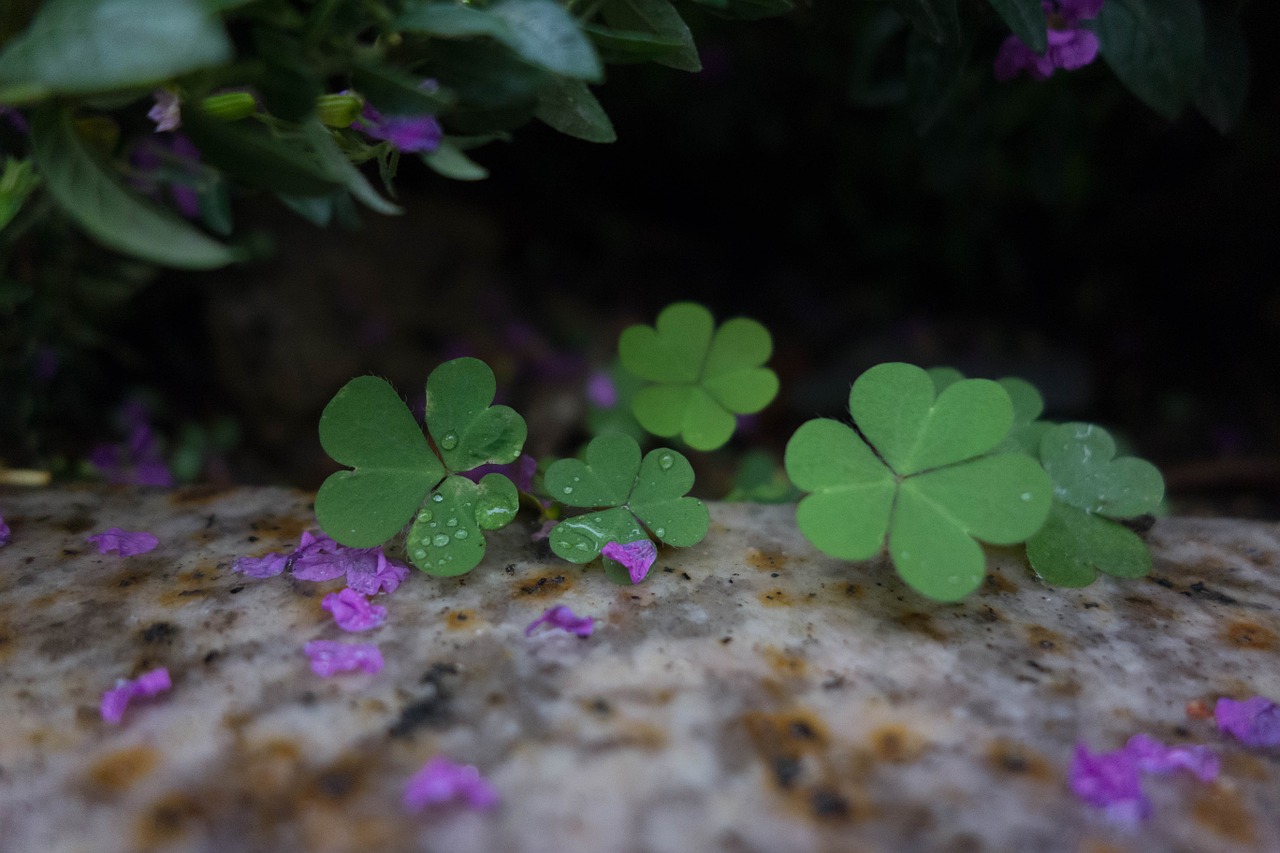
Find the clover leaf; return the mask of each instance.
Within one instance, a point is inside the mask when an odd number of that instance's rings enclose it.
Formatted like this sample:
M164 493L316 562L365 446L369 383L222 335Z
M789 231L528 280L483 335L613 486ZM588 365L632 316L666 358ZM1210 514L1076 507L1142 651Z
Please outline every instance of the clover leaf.
M482 530L497 530L515 518L519 494L511 481L501 474L488 474L475 483L459 474L489 463L506 464L518 459L528 430L521 416L506 406L491 406L497 386L492 372L484 362L468 357L440 364L427 379L425 409L428 429L437 446L434 452L404 401L385 380L370 376L353 379L337 393L322 413L320 424L321 445L335 461L352 467L327 477L316 496L316 514L321 527L335 540L350 547L373 547L383 544L416 517L407 541L408 558L420 569L432 575L449 576L463 573L478 565L486 550Z
M561 521L550 531L549 540L553 553L573 563L587 563L599 556L607 542L625 544L649 537L649 531L661 542L678 547L692 546L705 538L709 525L709 511L700 500L685 495L695 482L692 467L683 455L666 447L652 450L642 458L640 448L634 439L622 433L607 433L592 440L586 447L584 459L560 459L548 466L543 480L547 493L566 506L596 510ZM626 569L610 560L605 561L606 571L616 580L629 579Z
M1040 440L1043 434L1052 424L1045 421L1038 420L1044 409L1044 401L1037 388L1025 380L1013 376L996 380L1009 396L1013 409L1013 423L1005 440L997 450L1019 451L1038 458ZM938 392L965 378L963 373L953 367L933 367L926 371Z
M694 303L675 303L660 312L654 327L639 325L624 329L618 345L623 368L653 384L639 390L633 398L632 409L639 423L652 434L662 437L680 436L692 449L711 450L725 445L736 427L735 414L754 414L769 404L779 391L776 373L763 366L772 353L772 339L761 323L745 318L730 319L716 330L713 315L704 307Z
M1101 427L1083 423L1067 423L1049 429L1041 439L1040 458L1053 483L1053 505L1044 527L1027 541L1027 554L1033 568L1044 580L1061 586L1080 587L1092 583L1100 572L1123 578L1144 577L1151 569L1151 555L1142 539L1116 520L1133 518L1155 510L1161 502L1164 489L1162 476L1153 464L1133 457L1115 458L1116 447L1113 438Z
M870 559L886 544L898 574L917 591L937 600L957 600L978 587L984 575L985 559L977 540L995 544L1014 544L1034 534L1044 521L1051 501L1051 482L1037 461L1021 453L991 453L1006 437L1013 422L1013 406L1006 391L996 382L978 379L957 380L938 392L926 371L908 364L890 363L873 367L857 379L850 392L849 406L857 431L833 419L816 419L802 425L787 444L784 465L795 486L810 493L797 506L797 525L813 545L831 556L854 560Z

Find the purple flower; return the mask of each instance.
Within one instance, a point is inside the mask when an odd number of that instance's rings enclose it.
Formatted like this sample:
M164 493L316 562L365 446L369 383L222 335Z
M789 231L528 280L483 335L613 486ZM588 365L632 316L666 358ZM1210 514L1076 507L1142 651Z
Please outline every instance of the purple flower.
M378 646L371 644L346 644L334 641L314 640L305 644L304 649L309 658L312 671L318 676L329 677L338 673L360 669L371 674L377 673L383 668L384 662Z
M1209 747L1201 745L1182 745L1166 746L1149 735L1141 733L1131 736L1124 749L1141 772L1164 774L1180 769L1187 770L1204 782L1214 781L1219 771L1219 761L1217 756Z
M428 761L426 765L407 782L404 793L404 804L408 810L417 811L426 807L460 801L475 810L486 810L498 805L498 795L490 783L483 778L476 766L460 765L442 756L438 756Z
M490 473L499 473L510 479L519 491L529 493L533 491L533 479L537 469L537 462L535 458L523 452L515 462L503 464L488 463L460 474L478 484L483 476Z
M163 187L167 185L170 198L184 217L195 220L200 214L199 194L195 185L202 177L200 152L190 138L182 133L175 132L162 136L151 136L144 139L133 148L130 159L135 171L130 181L135 188L153 198L159 198Z
M1094 755L1084 744L1077 744L1069 772L1069 785L1074 794L1089 805L1105 810L1108 817L1119 822L1134 823L1147 817L1152 809L1150 803L1142 791L1138 765L1131 755L1123 750Z
M298 548L288 554L272 553L259 557L242 557L235 560L232 567L233 571L261 579L276 576L291 566L295 577L301 580L324 581L346 576L348 587L363 595L372 595L380 592L393 593L409 574L409 568L404 564L386 557L380 548L350 548L339 544L323 533L317 534L305 530Z
M589 616L583 617L577 617L568 606L560 605L546 610L542 616L532 622L525 630L525 636L530 636L539 625L547 624L584 638L590 636L593 630L594 618Z
M1098 53L1099 43L1097 36L1090 30L1080 25L1081 21L1096 18L1105 0L1044 0L1042 5L1048 21L1047 33L1048 47L1043 56L1036 53L1014 35L1008 36L999 49L994 65L996 80L1005 81L1012 79L1025 69L1035 80L1044 80L1051 76L1055 69L1075 70L1093 62Z
M0 517L0 548L10 543L12 538L10 528L1 514Z
M279 575L286 567L291 555L275 553L270 553L260 557L239 557L233 563L232 568L233 572L241 573L259 579L263 579Z
M618 393L614 382L607 370L594 370L588 378L586 390L587 397L591 404L600 408L612 408L618 403Z
M609 542L601 550L602 556L614 560L627 568L632 583L636 584L644 580L656 559L657 553L656 547L650 539L647 538L624 544Z
M121 722L126 708L132 699L138 697L151 697L171 688L171 678L166 668L160 667L144 674L133 680L119 679L115 687L104 692L101 699L100 712L103 720L113 725Z
M1240 702L1225 697L1219 699L1214 710L1215 721L1219 729L1230 734L1245 745L1259 747L1280 747L1280 707L1265 696L1255 696Z
M349 588L345 588L339 592L326 595L322 601L322 608L331 612L338 627L346 631L357 632L372 629L382 624L387 616L386 608L369 604L365 597Z
M176 130L181 124L180 100L176 92L168 89L159 89L154 92L155 104L147 113L147 117L156 123L156 132L164 132Z
M374 139L387 141L395 148L404 152L433 152L439 148L443 135L442 128L433 115L398 116L385 116L370 104L366 103L361 112L361 117L351 125Z
M144 405L136 401L130 401L121 407L120 415L128 432L128 439L120 444L99 444L90 453L88 459L111 484L121 484L168 487L174 486L174 479L163 458L160 447L148 419L148 414Z
M106 554L113 551L124 557L133 556L149 552L158 546L158 538L150 533L143 531L136 532L124 531L116 526L100 533L89 536L85 541L97 544L100 554Z

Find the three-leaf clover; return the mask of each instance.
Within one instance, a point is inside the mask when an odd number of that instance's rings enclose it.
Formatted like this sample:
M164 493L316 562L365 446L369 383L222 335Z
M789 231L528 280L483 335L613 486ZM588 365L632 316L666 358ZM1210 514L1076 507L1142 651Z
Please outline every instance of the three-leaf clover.
M816 419L803 424L788 442L784 467L797 487L810 493L797 506L797 524L812 544L829 555L852 560L868 559L882 549L887 534L890 557L902 578L920 593L937 600L957 600L976 588L984 578L985 560L977 539L994 544L1014 544L1034 534L1044 521L1052 498L1049 477L1035 460L1021 453L989 453L1004 441L1013 422L1013 407L1007 392L996 382L978 379L957 380L938 393L926 371L908 364L890 363L873 367L856 380L850 392L849 407L858 431L832 419Z
M639 325L624 329L618 345L623 368L652 384L636 392L631 407L641 426L658 437L681 437L692 449L711 450L723 446L734 433L737 414L754 414L769 404L778 392L778 378L773 371L763 366L772 353L772 339L761 323L745 318L733 318L716 329L713 316L705 307L694 303L676 303L661 311L654 327Z
M1083 423L1068 423L1048 429L1040 441L1040 460L1052 480L1054 498L1049 516L1041 530L1026 542L1028 558L1036 572L1048 582L1063 586L1080 587L1094 582L1098 571L1117 577L1134 578L1145 576L1151 568L1151 556L1141 537L1115 520L1133 518L1155 510L1163 497L1164 485L1159 471L1150 462L1132 457L1115 459L1115 442L1101 427Z
M519 495L510 480L500 474L487 474L477 484L458 474L489 463L510 463L519 457L528 430L521 416L506 406L491 406L496 389L494 374L483 361L462 357L438 366L427 380L425 416L436 450L431 448L408 407L386 380L370 376L355 378L337 393L322 413L319 430L322 447L335 461L352 467L327 477L316 497L316 514L321 527L336 541L355 548L382 545L413 519L405 544L409 559L421 570L440 576L461 574L477 566L486 551L482 530L497 530L515 518Z
M709 513L702 501L685 495L695 482L692 467L683 455L666 447L652 450L642 458L637 441L622 433L607 433L592 440L586 447L584 459L560 459L548 466L544 478L545 490L553 499L568 506L596 510L562 521L550 531L549 540L553 553L573 563L587 563L599 556L603 547L611 541L624 545L648 537L650 531L660 542L679 547L693 546L704 538L709 528ZM630 582L626 569L608 558L604 565L609 576L621 582Z
M1044 400L1036 387L1025 380L1014 377L1006 377L996 381L1008 394L1013 407L1013 423L1006 438L997 449L1001 451L1019 451L1038 458L1041 436L1053 424L1039 419L1044 409ZM952 384L965 378L963 373L953 367L934 367L926 371L939 393Z

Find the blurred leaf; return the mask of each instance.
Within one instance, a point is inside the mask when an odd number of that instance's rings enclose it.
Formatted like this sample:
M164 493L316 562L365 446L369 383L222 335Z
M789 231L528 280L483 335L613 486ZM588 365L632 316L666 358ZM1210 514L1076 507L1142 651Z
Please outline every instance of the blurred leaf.
M225 237L229 236L233 229L233 223L228 183L220 178L206 183L199 190L199 201L201 213L201 219L205 226L218 235Z
M960 27L956 0L890 0L890 5L913 25L915 29L935 42L941 43L958 41L960 36Z
M227 62L234 53L219 21L200 0L50 0L41 7L31 25L0 52L0 83L39 84L58 94L79 94L152 84L194 70Z
M340 182L354 198L375 212L386 215L398 215L404 212L402 208L382 197L369 183L365 177L341 149L332 137L331 132L318 122L313 121L306 126L306 134L313 150L317 153L321 166L333 180Z
M323 228L328 226L334 218L336 196L345 195L345 191L327 196L293 196L282 193L276 193L280 201L305 220L318 227Z
M712 13L724 18L743 20L754 20L781 15L791 11L794 7L792 0L694 0L694 2L707 8Z
M455 95L447 90L426 91L421 86L422 80L396 69L371 63L357 64L352 76L352 86L382 113L390 115L410 115L437 114L447 109L457 101Z
M678 52L686 47L685 43L677 38L660 36L652 33L628 30L613 29L596 24L584 25L584 30L592 40L598 52L606 62L617 64L653 61L657 62L661 57Z
M690 72L700 71L702 66L689 28L676 10L668 0L606 0L600 8L600 14L608 26L617 30L647 32L679 44L679 49L652 59L659 64Z
M314 65L303 53L301 44L285 33L259 26L253 34L258 53L265 65L264 73L257 75L255 87L261 95L270 113L286 121L301 122L314 112L317 98L325 91L316 74Z
M75 134L71 111L45 107L34 112L31 118L31 141L33 156L50 193L64 211L96 240L116 250L156 263L180 268L207 269L222 266L240 259L242 254L209 237L168 212L126 190L114 175L98 162Z
M1100 51L1117 76L1133 94L1165 118L1173 119L1189 102L1201 73L1204 57L1204 25L1199 0L1113 0L1104 5L1098 18L1096 30L1100 41Z
M327 171L318 165L315 155L301 138L289 141L276 137L266 128L255 122L246 121L231 123L222 122L204 115L198 108L183 111L183 127L200 150L203 158L243 185L289 195L328 195L340 184Z
M928 132L947 111L964 65L965 49L958 41L939 43L926 38L919 30L913 30L908 39L906 63L907 69L908 105L917 133L922 135Z
M476 163L465 154L446 137L436 151L422 154L422 161L434 171L443 176L455 180L468 181L485 180L489 174L487 169Z
M28 195L41 183L39 176L35 171L34 165L30 160L9 159L4 162L4 170L0 174L0 231L17 215Z
M1047 32L1047 21L1041 0L987 0L1015 35L1036 54L1043 54L1048 47Z
M478 108L504 108L527 105L531 111L538 93L551 77L546 71L522 61L507 50L491 42L445 42L432 44L429 60L424 69L425 73L436 78L444 85L456 91L459 100L455 110L462 111Z
M873 107L901 103L907 99L907 83L899 56L901 48L896 40L907 26L903 17L889 9L884 9L873 16L862 28L854 54L855 59L849 81L849 97L854 104Z
M1204 67L1194 89L1195 106L1218 131L1225 134L1235 126L1243 112L1247 97L1249 81L1249 58L1247 44L1237 21L1223 16L1216 11L1206 10Z
M591 142L608 143L616 141L616 133L606 113L584 82L563 78L556 78L539 93L535 117L562 133Z

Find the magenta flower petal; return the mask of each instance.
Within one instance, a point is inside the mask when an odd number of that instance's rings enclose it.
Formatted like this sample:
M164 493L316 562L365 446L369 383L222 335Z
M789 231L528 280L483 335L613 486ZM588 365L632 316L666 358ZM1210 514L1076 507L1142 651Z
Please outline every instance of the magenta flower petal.
M12 538L11 529L1 514L0 517L0 548L10 543Z
M337 625L343 630L354 632L372 629L382 624L386 617L386 608L369 604L363 596L349 588L345 588L338 593L327 594L322 601L322 608L331 612Z
M1219 729L1230 734L1245 745L1257 747L1280 747L1280 706L1263 696L1255 696L1240 702L1225 697L1218 700L1214 713L1216 723Z
M112 552L117 552L120 556L125 557L146 553L157 547L158 539L152 534L144 531L132 532L114 527L100 533L89 536L86 541L96 544L101 554Z
M302 580L317 581L331 580L347 574L351 561L351 555L340 545L323 533L317 535L305 530L302 536L301 544L292 554L292 572L295 577Z
M371 674L377 673L383 668L384 662L378 646L371 644L346 644L334 641L314 640L305 644L304 649L309 658L312 671L318 676L329 677L339 673L359 669Z
M589 377L586 390L588 399L593 405L602 408L612 408L618 403L618 392L612 378L608 372L603 370L596 370Z
M646 538L625 544L609 542L601 550L602 556L614 560L627 568L632 583L636 584L644 580L656 559L657 553L656 547L650 539Z
M1123 751L1133 760L1140 771L1150 773L1166 773L1181 769L1188 770L1202 781L1209 782L1218 777L1219 761L1217 755L1205 745L1167 746L1149 735L1138 733L1130 738Z
M430 115L400 116L385 116L371 105L366 103L358 120L352 125L374 139L388 141L394 147L403 152L432 152L439 148L443 135L442 129L435 117Z
M289 554L270 553L260 557L240 557L233 562L232 571L238 573L244 574L257 579L263 579L275 576L283 572L289 559Z
M1046 57L1054 67L1066 70L1076 70L1090 64L1096 59L1099 49L1099 41L1096 34L1086 29L1073 29L1060 32L1050 31L1050 42ZM1055 38L1055 36L1065 36L1065 38Z
M1109 818L1124 823L1135 823L1151 814L1151 805L1142 791L1138 765L1132 756L1123 750L1095 755L1083 744L1077 744L1069 773L1069 785L1075 795L1089 805L1104 809Z
M1092 19L1099 15L1105 0L1057 0L1057 14L1070 23L1074 23L1081 20ZM1050 3L1045 2L1046 12L1052 12L1049 8Z
M122 679L118 680L115 687L104 692L101 700L100 711L102 719L108 723L117 724L122 720L126 708L133 698L151 697L171 688L171 678L166 668L161 667L150 671L132 680Z
M159 89L154 92L155 103L146 116L156 123L156 132L172 131L180 127L180 103L177 93L167 89Z
M499 473L510 479L519 491L529 493L533 491L533 479L537 469L537 462L535 458L527 454L521 454L515 462L502 464L492 463L487 463L465 472L461 472L461 475L477 483L486 475L490 473Z
M581 637L589 637L593 631L595 618L589 616L583 617L576 616L570 608L564 605L560 605L546 610L542 616L532 622L525 630L525 635L530 636L537 627L544 624L550 625Z
M404 804L408 810L417 811L429 806L442 805L457 801L475 810L486 810L498 805L499 798L496 791L474 766L460 765L442 756L438 756L428 761L426 765L407 782L404 793Z

